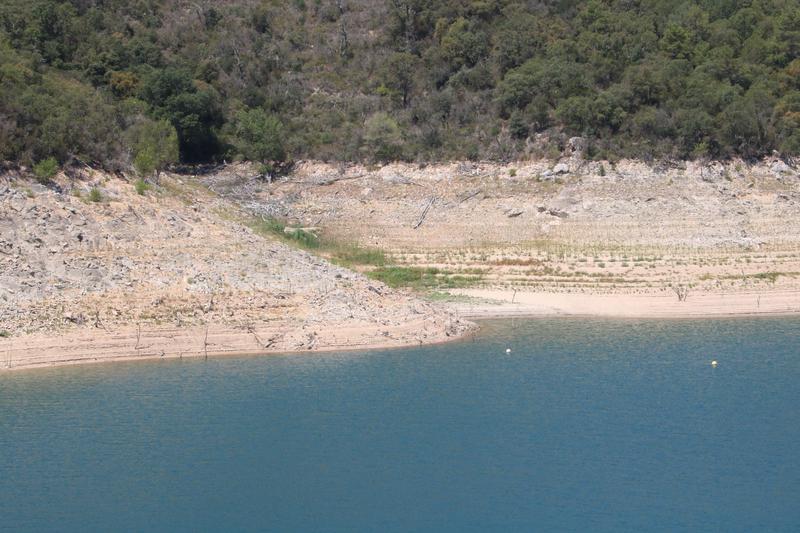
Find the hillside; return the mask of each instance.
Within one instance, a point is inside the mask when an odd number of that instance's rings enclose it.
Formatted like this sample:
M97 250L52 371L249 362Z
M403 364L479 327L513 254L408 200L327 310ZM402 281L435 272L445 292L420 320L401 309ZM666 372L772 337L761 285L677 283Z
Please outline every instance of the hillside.
M179 357L418 344L456 337L471 327L450 312L279 242L273 234L262 231L262 225L231 203L212 194L189 177L163 177L160 184L138 194L133 184L120 178L88 170L77 180L60 176L49 188L11 174L0 175L0 369L70 362L149 357Z
M735 314L790 313L800 312L800 184L798 170L774 158L751 165L738 160L725 164L680 163L670 166L653 166L634 161L592 163L574 152L558 160L508 164L462 162L428 166L401 164L373 167L303 162L289 178L270 185L253 178L253 169L231 168L202 178L213 190L263 216L280 217L299 227L314 227L331 241L346 239L362 247L381 250L385 259L379 266L366 264L360 268L376 279L430 293L472 316L487 314L571 314L617 316L705 316Z
M234 0L226 2L168 0L110 1L6 0L0 9L0 160L31 165L47 161L37 172L47 178L53 165L79 160L113 169L135 168L143 175L172 164L242 159L267 162L305 158L352 161L512 160L558 155L571 135L587 137L589 158L756 158L773 153L800 154L800 5L797 0L761 0L754 2L639 0L632 1L418 0Z

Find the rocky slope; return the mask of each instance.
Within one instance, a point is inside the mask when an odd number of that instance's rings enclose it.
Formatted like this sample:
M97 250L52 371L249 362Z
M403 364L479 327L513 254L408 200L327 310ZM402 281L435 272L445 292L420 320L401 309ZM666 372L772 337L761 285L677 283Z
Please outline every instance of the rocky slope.
M800 289L800 178L794 163L773 159L750 164L740 161L721 163L680 162L669 165L649 165L639 161L595 162L583 160L581 139L571 139L571 148L559 161L533 161L502 164L465 162L428 166L397 164L373 167L301 163L290 177L270 185L252 179L247 167L230 168L203 178L211 188L259 213L286 218L297 225L318 227L331 236L386 250L394 263L407 267L432 267L451 276L470 276L472 288L561 292L643 293L672 294L678 286L694 291Z
M436 341L458 336L471 326L453 314L258 233L246 224L252 220L234 204L211 193L190 178L163 177L159 186L139 196L127 180L87 170L75 180L62 176L47 187L7 173L0 180L0 368L59 361L68 350L70 360L118 357L198 355L213 353L303 350L348 346L395 345Z

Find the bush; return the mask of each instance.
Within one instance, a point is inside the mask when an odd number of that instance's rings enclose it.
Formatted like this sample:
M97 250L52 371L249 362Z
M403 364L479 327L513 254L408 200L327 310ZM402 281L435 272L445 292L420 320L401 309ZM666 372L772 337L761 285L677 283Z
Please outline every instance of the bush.
M135 190L139 195L143 195L150 189L150 185L142 179L137 179L134 184Z
M47 183L55 176L58 171L59 167L58 163L55 158L51 157L40 161L33 166L32 170L38 181L42 183Z
M365 125L364 140L370 157L376 161L385 162L399 159L402 153L402 145L403 141L400 128L396 121L385 113L381 112L373 115L366 121Z
M267 113L261 108L252 109L239 111L236 116L231 143L244 158L251 161L283 161L287 157L283 143L284 133L283 125L278 118Z
M133 147L134 156L133 163L134 167L139 174L143 176L151 175L171 164L177 163L179 158L179 145L177 133L174 127L167 120L155 121L144 119L129 130L128 134L129 140Z
M102 201L103 200L103 196L101 192L98 188L94 187L89 191L88 199L92 202L97 203L98 203Z
M288 229L285 223L275 218L269 218L260 221L253 226L254 230L262 235L269 234L273 235L283 240L289 241L303 248L312 249L316 249L320 247L320 239L315 235L302 229Z

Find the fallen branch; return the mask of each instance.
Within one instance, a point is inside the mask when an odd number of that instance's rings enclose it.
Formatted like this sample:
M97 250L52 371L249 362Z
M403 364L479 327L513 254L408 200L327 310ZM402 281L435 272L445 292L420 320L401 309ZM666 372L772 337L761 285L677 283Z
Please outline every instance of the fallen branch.
M476 196L482 192L482 189L476 189L476 190L470 193L468 193L464 196L460 198L458 203L460 204Z
M204 341L204 350L205 360L209 359L208 358L208 353L207 349L208 345L207 338L208 340L208 329L209 329L208 325L206 325Z
M436 200L437 199L434 195L429 201L425 207L418 221L413 227L414 230L421 226L427 216L430 209Z
M344 176L336 177L309 182L309 187L327 186L335 183L341 181L345 181L359 179L364 177L367 175L362 173L354 176Z

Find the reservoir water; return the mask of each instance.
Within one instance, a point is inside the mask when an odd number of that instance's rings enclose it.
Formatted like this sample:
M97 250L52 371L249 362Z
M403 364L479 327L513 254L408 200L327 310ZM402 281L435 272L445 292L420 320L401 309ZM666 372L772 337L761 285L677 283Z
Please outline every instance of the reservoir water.
M800 319L794 318L687 321L551 319L486 321L477 337L449 344L397 350L99 364L0 374L0 531L796 531L800 530Z

